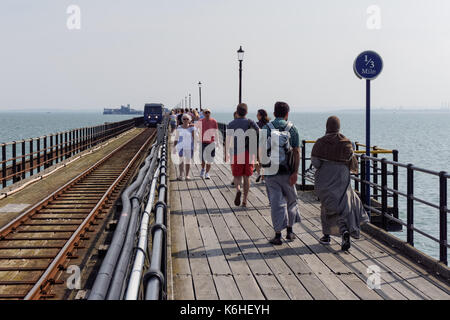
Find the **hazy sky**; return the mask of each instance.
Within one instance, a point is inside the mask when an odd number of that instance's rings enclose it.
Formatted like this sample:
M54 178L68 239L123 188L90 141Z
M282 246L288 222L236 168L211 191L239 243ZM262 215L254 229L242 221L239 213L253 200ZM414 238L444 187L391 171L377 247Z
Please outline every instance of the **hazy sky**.
M161 101L171 108L191 92L193 107L198 105L198 80L203 83L202 104L222 111L233 110L238 100L238 64L236 51L241 44L245 52L243 64L243 99L253 111L262 106L270 109L277 100L287 101L294 111L306 111L363 107L365 102L364 81L356 78L352 69L354 59L362 50L376 50L384 59L384 71L372 84L373 107L441 107L444 101L450 102L450 0L389 0L383 1L337 0L168 0L164 1L142 0L0 0L0 110L23 109L72 109L95 110L127 103L142 109L144 103ZM78 5L81 11L81 30L68 30L67 21L71 15L66 12L69 5ZM369 29L366 22L375 16L366 11L373 4L380 9L380 29Z

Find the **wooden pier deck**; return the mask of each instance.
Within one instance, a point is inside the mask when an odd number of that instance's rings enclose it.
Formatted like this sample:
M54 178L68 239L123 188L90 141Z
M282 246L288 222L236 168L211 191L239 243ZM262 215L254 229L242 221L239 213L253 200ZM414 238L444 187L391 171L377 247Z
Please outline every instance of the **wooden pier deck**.
M296 300L329 299L343 299L347 300L368 299L372 300L391 299L397 300L450 299L450 289L448 281L431 275L421 267L379 241L364 233L359 240L352 240L352 246L349 253L340 252L340 239L332 237L332 245L324 246L317 242L321 236L320 205L310 194L299 192L298 201L302 222L294 226L296 240L276 247L267 242L273 235L271 224L270 209L264 183L255 183L253 177L247 208L235 207L234 202L235 191L231 185L232 175L228 165L214 165L210 173L212 179L204 180L199 177L199 165L192 166L191 181L176 181L177 169L171 162L170 169L170 247L168 299L221 299L228 299L292 299ZM369 289L367 285L367 267L376 265L380 268L380 289Z

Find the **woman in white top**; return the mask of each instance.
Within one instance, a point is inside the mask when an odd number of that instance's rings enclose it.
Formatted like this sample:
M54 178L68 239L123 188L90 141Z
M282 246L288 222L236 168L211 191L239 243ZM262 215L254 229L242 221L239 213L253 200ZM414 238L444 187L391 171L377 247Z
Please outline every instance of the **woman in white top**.
M185 113L182 117L182 125L178 126L177 129L174 144L180 158L179 170L180 174L177 180L183 180L183 174L185 168L186 176L186 180L190 180L189 172L190 168L190 163L194 153L194 142L195 126L190 125L191 119L190 115Z

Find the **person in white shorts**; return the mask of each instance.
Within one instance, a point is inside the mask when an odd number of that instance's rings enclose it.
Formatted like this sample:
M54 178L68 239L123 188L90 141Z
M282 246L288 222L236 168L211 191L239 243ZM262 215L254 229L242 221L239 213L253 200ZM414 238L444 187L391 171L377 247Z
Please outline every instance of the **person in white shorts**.
M185 176L186 180L190 180L189 172L190 168L191 159L193 158L194 150L194 141L195 127L190 124L192 119L190 115L185 113L182 117L182 124L177 127L175 140L174 145L180 159L179 168L179 175L178 180L184 180L183 176L185 171Z

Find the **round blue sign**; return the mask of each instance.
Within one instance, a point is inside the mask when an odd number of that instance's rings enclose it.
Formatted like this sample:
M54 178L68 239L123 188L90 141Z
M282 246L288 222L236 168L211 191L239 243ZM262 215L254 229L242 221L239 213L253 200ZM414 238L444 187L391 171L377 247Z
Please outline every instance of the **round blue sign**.
M358 55L358 56L355 60L353 68L355 73L358 78L362 79L362 78L366 79L371 80L375 79L381 72L383 68L383 61L381 57L377 53L373 51L365 51Z

